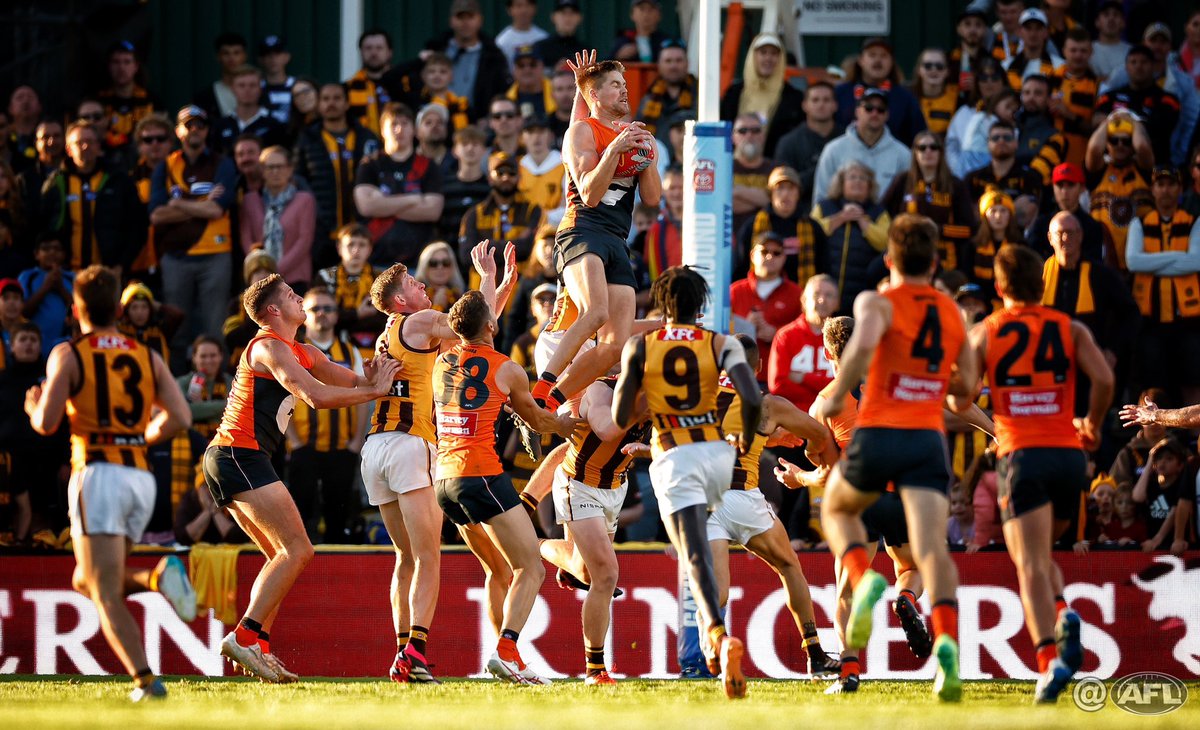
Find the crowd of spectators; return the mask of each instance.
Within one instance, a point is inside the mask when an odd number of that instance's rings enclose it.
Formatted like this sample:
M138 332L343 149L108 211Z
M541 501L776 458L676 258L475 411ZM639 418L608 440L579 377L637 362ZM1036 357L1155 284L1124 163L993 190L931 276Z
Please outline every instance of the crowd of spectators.
M362 68L345 81L293 76L287 39L271 34L253 46L234 32L213 41L220 74L180 110L165 110L145 87L141 49L124 41L105 56L110 84L77 102L65 119L43 115L37 89L18 83L0 117L0 400L0 532L19 545L65 526L65 435L39 438L18 415L25 390L43 376L49 348L72 337L72 272L97 262L117 269L127 284L121 328L165 356L193 410L192 431L153 452L161 496L148 540L167 543L247 539L199 485L195 463L219 421L236 361L255 328L236 304L237 291L274 271L305 296L305 339L348 367L360 369L385 321L367 296L376 273L398 261L412 268L442 312L474 284L468 251L481 238L515 243L523 280L504 318L500 346L525 366L557 291L552 239L565 207L561 147L576 87L566 61L584 49L576 35L585 15L579 0L553 0L550 28L537 27L535 0L508 0L509 26L490 38L477 0L453 0L447 26L413 59L395 59L387 29L369 29L359 39ZM1165 406L1200 403L1200 149L1200 10L1180 29L1156 21L1131 34L1122 2L1103 2L1074 18L1068 0L997 0L968 6L943 47L923 49L907 78L888 39L868 38L840 75L791 79L786 44L769 32L751 39L740 76L723 92L719 114L731 124L733 148L733 327L760 342L763 386L805 409L834 374L819 335L826 317L851 313L854 297L885 278L882 252L891 218L910 211L932 218L941 232L938 285L957 300L968 325L995 308L991 261L1001 244L1028 245L1046 258L1044 301L1088 325L1118 376L1119 398L1143 395ZM1134 435L1113 423L1091 460L1095 483L1065 544L1080 550L1102 545L1181 550L1196 543L1197 459L1192 435L1146 426ZM628 240L644 316L651 283L665 268L682 263L683 127L695 115L697 88L687 44L658 30L663 11L656 0L632 0L629 26L600 56L653 67L652 79L631 108L656 137L664 190L662 207L638 206ZM314 540L356 543L374 538L354 482L370 408L317 413L298 409L278 461ZM969 551L1000 545L993 454L983 433L951 423L951 448L956 477L950 536ZM781 447L765 456L763 488L778 507L796 548L819 545L818 494L782 489L769 475L778 455L802 464L802 452ZM632 488L621 539L658 538L652 494ZM504 428L498 446L518 476L534 468ZM1085 409L1088 383L1080 382L1076 406ZM635 486L649 484L641 466L630 475Z

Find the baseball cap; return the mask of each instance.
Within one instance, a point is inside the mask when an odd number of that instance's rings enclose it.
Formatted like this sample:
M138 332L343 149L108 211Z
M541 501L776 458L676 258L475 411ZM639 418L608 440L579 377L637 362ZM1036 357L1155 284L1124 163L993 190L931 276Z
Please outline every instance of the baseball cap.
M259 55L268 55L274 53L287 52L286 38L281 35L272 34L266 36L261 40L258 50Z
M959 13L956 19L955 24L961 23L965 19L969 17L978 17L986 23L988 19L987 13L982 8L975 6L971 6Z
M1056 184L1060 182L1070 182L1080 184L1084 184L1085 180L1084 172L1079 166L1072 163L1061 163L1054 168L1052 174L1052 183Z
M959 302L965 299L972 298L986 303L989 299L985 296L983 288L979 284L973 283L968 283L959 287L955 295L955 301Z
M888 104L889 100L888 93L885 91L876 87L865 87L857 101L858 105L864 103L870 99L878 99Z
M553 8L553 12L566 9L571 9L580 12L580 4L578 0L556 0Z
M515 62L524 58L528 58L541 59L535 52L534 46L530 44L526 44L517 47L514 52L513 61Z
M980 216L986 215L987 211L997 205L1007 208L1011 213L1015 212L1015 206L1013 200L1008 194L1001 190L995 189L990 189L980 198L979 209Z
M193 119L199 119L208 122L208 114L204 109L196 105L187 105L180 109L176 116L177 124L184 124Z
M501 152L502 153L493 154L489 160L488 168L490 173L503 168L507 168L516 171L519 169L516 159L509 155Z
M475 14L480 15L482 14L478 0L454 0L451 6L451 16L456 16L462 14Z
M531 299L537 299L544 295L548 295L552 297L557 297L557 288L554 284L544 283L535 288L531 293Z
M146 285L138 281L131 281L125 288L122 293L120 300L122 306L127 306L133 299L140 299L153 304L155 300L151 291Z
M754 237L752 241L751 249L759 247L764 247L768 243L775 243L781 245L784 243L784 237L775 231L767 230Z
M258 271L267 271L271 273L277 273L278 269L275 259L262 248L252 250L245 258L243 265L243 276L244 280L249 281L253 274Z
M1040 22L1044 27L1049 25L1047 16L1041 9L1035 8L1028 8L1023 11L1019 17L1019 24L1023 25L1029 22Z
M1182 184L1180 173L1175 167L1168 165L1159 165L1154 167L1152 175L1152 182L1156 182L1160 179L1166 178L1171 180L1178 184Z
M1142 36L1144 41L1148 41L1153 37L1157 35L1164 35L1169 43L1172 39L1172 34L1170 29L1165 23L1159 22L1154 22L1147 26Z
M522 126L522 130L543 129L549 129L549 125L548 121L545 117L538 115L532 115L524 119Z
M10 290L15 291L24 298L24 290L16 278L5 278L0 280L0 295L7 294Z
M1107 134L1111 136L1117 136L1121 135L1132 136L1134 132L1134 125L1132 121L1126 117L1114 117L1109 120L1107 124Z
M770 173L768 179L768 189L772 189L783 182L790 182L798 187L802 187L801 180L798 172L793 167L781 165L774 168Z
M778 36L772 33L761 33L753 39L749 50L753 51L766 46L772 46L782 51L784 46Z
M888 53L894 55L894 50L890 42L885 38L881 36L866 38L861 45L860 51L865 51L870 48L875 47L881 47L888 51Z
M115 42L109 46L107 55L110 56L115 53L122 52L136 55L137 51L136 45L131 40L122 39Z

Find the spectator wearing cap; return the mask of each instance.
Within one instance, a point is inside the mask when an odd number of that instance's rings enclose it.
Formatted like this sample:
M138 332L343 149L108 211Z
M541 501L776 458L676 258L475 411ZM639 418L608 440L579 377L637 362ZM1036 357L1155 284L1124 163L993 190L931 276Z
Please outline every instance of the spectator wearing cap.
M762 33L753 38L743 66L742 78L729 86L722 97L720 105L721 120L733 121L739 114L757 114L767 125L764 152L771 157L780 138L803 122L803 92L786 82L786 66L785 49L779 37L771 33Z
M662 14L659 0L630 0L630 18L634 27L619 32L612 48L605 58L631 62L653 63L657 60L663 41L667 40L667 36L659 30Z
M1100 261L1089 261L1083 254L1083 230L1079 213L1060 211L1050 220L1048 236L1052 253L1045 261L1043 273L1044 290L1041 304L1061 311L1078 320L1090 329L1109 366L1115 369L1118 383L1123 384L1128 376L1129 363L1139 327L1140 316L1127 285L1117 271ZM1078 380L1076 408L1086 409L1088 387L1085 377Z
M391 35L384 29L376 27L367 29L360 35L358 43L362 67L344 83L348 98L349 107L347 113L350 118L377 135L381 134L381 117L383 108L391 101L390 85L384 81L392 66L393 48Z
M472 125L455 132L453 138L453 158L457 163L457 169L443 180L444 208L437 227L437 237L444 240L456 241L464 214L489 195L490 189L486 172L486 135L476 126Z
M551 92L555 107L555 112L546 118L554 138L553 145L558 151L562 149L564 137L572 121L572 108L576 91L576 86L573 72L568 68L563 67L555 71L551 78Z
M992 189L983 195L978 204L980 223L961 269L975 283L990 291L994 291L994 256L1005 245L1025 245L1020 227L1016 224L1015 207L1012 198L1003 192Z
M877 189L872 201L878 200L878 195L889 188L895 178L905 173L910 168L911 154L910 149L896 138L888 127L891 94L879 88L871 87L865 89L854 106L854 121L842 136L829 142L821 152L814 178L813 201L819 201L826 197L835 173L851 160L860 162L870 169Z
M453 0L450 7L450 30L426 44L426 50L442 52L453 60L454 67L450 91L468 100L471 110L471 120L475 121L486 116L492 99L505 93L510 84L508 59L491 38L482 33L483 16L477 0Z
M450 129L457 130L466 127L470 122L470 106L467 98L456 95L450 88L450 83L453 77L453 62L442 52L429 52L425 59L420 75L421 85L415 104L416 109L429 104L438 104L446 109L450 119Z
M538 376L535 366L534 351L538 337L552 314L557 293L557 287L551 283L542 283L533 289L529 298L528 315L533 322L533 326L523 330L513 341L510 352L511 359L526 370L531 383L536 381Z
M416 116L415 135L417 146L417 153L427 158L440 168L443 178L452 173L456 167L456 162L448 152L450 116L446 108L439 104L428 104L420 108Z
M243 134L253 134L261 139L264 147L282 144L285 140L286 129L262 104L262 73L254 66L244 65L232 72L230 82L236 101L236 107L233 114L223 116L212 125L210 136L210 145L224 155L231 155L236 139Z
M1182 185L1178 170L1167 165L1154 168L1151 189L1154 205L1152 210L1135 218L1130 224L1125 253L1126 268L1133 274L1133 295L1143 319L1142 337L1139 343L1139 382L1142 386L1165 385L1170 390L1181 390L1187 403L1200 403L1200 372L1193 366L1200 358L1200 229L1191 215L1179 207Z
M1126 109L1138 115L1145 127L1154 155L1152 164L1171 164L1173 151L1176 147L1176 140L1171 134L1177 134L1181 119L1182 107L1178 96L1158 85L1153 69L1154 55L1151 49L1144 46L1134 46L1126 57L1123 78L1120 73L1110 77L1104 91L1096 101L1096 113L1092 116L1098 127L1103 127L1107 117L1116 109ZM1190 126L1188 136L1183 138L1183 144L1187 146L1190 135Z
M188 313L189 317L172 342L172 350L181 357L173 369L182 369L186 345L200 333L220 337L224 312L215 303L229 301L232 276L232 226L230 212L236 200L236 171L232 161L207 148L208 115L200 106L190 105L181 109L176 116L175 133L181 144L181 149L172 153L156 168L151 181L149 212L155 231L154 245L160 257L165 302Z
M526 152L519 160L519 176L518 191L522 197L538 206L545 214L547 223L557 225L565 211L563 188L565 168L560 151L552 147L553 135L546 120L539 117L525 119L522 130L521 143Z
M489 106L488 127L492 133L491 147L488 152L488 158L499 153L503 153L515 159L519 159L524 152L520 145L520 135L522 128L523 120L516 102L506 96L499 96L494 98Z
M1184 39L1178 51L1178 61L1181 68L1190 75L1196 88L1200 90L1200 9L1193 9L1189 14L1184 29Z
M399 262L414 269L422 247L431 239L435 222L440 218L444 201L440 168L414 150L414 116L412 110L396 101L384 107L381 117L384 154L363 163L358 169L354 191L354 201L360 215L367 219L374 241L370 264L382 269Z
M825 270L834 275L843 304L840 314L851 315L854 299L863 291L873 288L880 277L871 275L886 246L891 218L884 207L877 202L879 195L874 171L862 161L851 158L836 171L824 194L813 207L812 218L826 236Z
M69 127L66 136L66 156L58 169L51 173L43 185L40 204L40 216L44 230L52 233L67 246L67 268L78 270L94 264L127 269L138 254L145 239L146 215L130 178L121 171L107 169L100 160L102 142L95 127L87 122L76 122Z
M516 247L516 259L523 264L529 259L533 246L534 235L543 222L542 208L518 195L520 168L517 159L502 153L490 157L488 179L490 190L488 197L466 212L463 217L458 236L458 254L463 270L470 270L470 288L478 288L478 274L470 264L470 250L481 240L488 239L497 242L511 241ZM502 246L495 246L497 270L503 269Z
M310 186L317 203L317 226L315 235L314 252L317 266L333 263L332 233L357 218L353 192L359 167L378 152L380 144L377 136L348 116L348 96L342 84L332 83L320 86L318 100L320 120L301 131L294 152L294 169Z
M669 144L669 127L665 122L678 110L694 110L697 96L697 80L688 70L687 47L679 40L667 39L658 53L656 76L644 94L635 118L644 123L649 131L665 144Z
M258 62L263 72L262 89L263 103L272 117L284 127L289 126L292 104L292 91L297 79L289 74L287 68L291 58L285 37L276 33L264 37L260 42L258 48Z
M551 14L553 32L543 39L534 44L535 50L546 67L558 69L563 60L574 60L575 54L585 51L586 47L576 36L576 32L583 19L579 0L555 0ZM572 100L575 88L572 87Z
M55 345L69 339L73 300L74 273L64 268L64 249L59 239L52 234L41 234L34 250L35 266L21 272L18 279L6 279L0 282L0 310L6 349L9 345L9 337L16 325L27 319L37 325L42 334L42 354L45 358Z
M756 114L739 115L734 121L733 134L733 230L738 231L761 210L769 204L768 177L778 163L764 155L765 126Z
M781 137L776 147L774 158L778 164L793 168L798 173L802 190L801 208L807 211L811 206L815 171L822 151L829 142L845 133L845 128L835 121L837 106L833 85L825 80L810 83L805 93L802 108L805 118L801 124Z
M513 70L514 82L505 93L506 97L515 102L522 118L545 117L555 112L557 107L552 93L550 80L546 77L541 59L534 53L532 45L524 45L515 49L513 59Z
M1121 0L1104 0L1098 7L1093 21L1097 34L1090 63L1092 69L1100 80L1107 79L1110 75L1123 67L1125 58L1132 45L1123 39L1126 24L1124 4Z
M806 281L814 275L827 270L825 233L800 206L803 191L799 174L793 169L786 166L779 166L772 170L768 178L769 204L742 227L738 240L740 244L735 254L735 277L745 271L747 254L754 240L767 231L776 233L782 242L785 254L784 274L795 282Z
M672 165L662 177L663 202L654 222L643 232L637 234L632 245L633 250L640 251L651 281L655 280L665 269L683 264L682 239L682 223L684 215L684 173L682 167Z
M938 226L939 234L938 246L940 265L946 269L967 270L968 246L977 226L976 207L965 184L951 174L945 160L944 147L940 137L929 130L918 132L914 140L911 163L907 173L896 177L881 200L893 218L902 213L915 213L929 218Z
M1019 19L1021 44L1019 52L1005 63L1005 67L1011 87L1016 91L1021 91L1023 81L1027 76L1040 75L1049 78L1054 76L1055 72L1065 64L1064 59L1047 44L1049 39L1049 22L1045 12L1037 8L1028 8L1022 12Z
M1054 168L1052 175L1052 192L1057 208L1052 211L1048 209L1037 217L1029 228L1028 239L1029 245L1044 258L1052 257L1054 250L1049 235L1050 220L1061 210L1074 216L1079 224L1082 235L1079 245L1081 259L1096 262L1104 261L1112 265L1116 264L1115 252L1107 228L1082 207L1081 198L1086 189L1086 178L1082 167L1070 163L1062 163Z
M868 89L878 89L887 93L890 110L888 126L893 136L904 145L909 145L916 133L927 127L918 100L902 83L891 44L885 38L875 37L864 41L851 73L849 80L838 85L834 93L838 104L837 121L847 127L854 121L856 104Z
M1128 110L1121 109L1110 114L1105 123L1099 125L1089 141L1086 157L1087 184L1090 191L1091 215L1106 227L1113 243L1117 265L1122 270L1126 270L1125 255L1126 237L1132 221L1148 212L1154 206L1148 182L1154 159L1146 129Z
M289 285L298 292L305 290L312 279L313 263L312 251L316 221L316 202L311 192L297 189L294 177L294 169L286 149L278 145L263 150L259 158L263 173L263 185L259 191L249 192L244 196L240 211L240 240L243 251L247 252L256 247L263 247L276 262L280 274Z
M511 20L511 24L502 29L496 36L495 43L505 55L511 67L515 69L516 51L523 46L531 47L549 36L549 32L533 23L537 12L537 4L535 0L506 0L506 10Z
M991 311L991 298L982 286L973 282L969 282L960 286L955 293L954 298L964 322L965 326L969 329L974 325L983 320Z
M137 124L160 107L155 97L137 83L140 70L136 47L130 41L122 40L110 47L107 58L109 86L97 92L97 99L104 107L104 112L109 121L104 143L108 149L129 148L134 144L133 132Z
M210 119L217 119L235 112L237 104L232 88L233 72L247 64L248 57L246 40L242 35L232 32L223 32L214 39L213 46L221 73L220 77L210 85L199 90L193 97L193 104L203 109Z
M766 231L755 237L750 250L750 267L745 278L733 282L730 288L730 306L732 315L746 320L753 325L760 352L769 354L778 329L802 316L802 290L799 284L784 277L783 272L786 261L784 241L780 235L771 231ZM763 371L759 378L765 381L767 373ZM761 365L769 359L762 358Z

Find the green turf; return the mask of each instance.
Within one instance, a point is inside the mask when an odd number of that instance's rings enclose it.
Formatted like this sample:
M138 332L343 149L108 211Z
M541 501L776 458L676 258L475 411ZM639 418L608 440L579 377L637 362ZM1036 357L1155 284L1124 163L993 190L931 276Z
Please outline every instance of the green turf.
M1103 729L1196 727L1200 722L1200 682L1189 683L1190 700L1179 710L1159 718L1138 718L1110 705L1090 715L1076 708L1068 692L1055 707L1031 706L1031 682L965 682L961 705L940 705L930 697L930 682L864 682L858 695L828 697L822 694L825 685L796 681L749 681L749 698L739 702L726 701L717 681L622 681L617 688L590 688L576 681L564 681L547 688L503 686L493 681L453 680L440 687L398 686L382 680L312 680L289 686L272 686L241 679L168 678L170 697L165 701L133 706L127 702L129 682L100 678L0 678L0 725L7 728L87 728L129 730L160 727L175 730L214 727L242 730L278 728L469 728L491 730L538 728L604 730L635 728L715 730L794 728L901 728L912 727L1025 729L1035 727Z

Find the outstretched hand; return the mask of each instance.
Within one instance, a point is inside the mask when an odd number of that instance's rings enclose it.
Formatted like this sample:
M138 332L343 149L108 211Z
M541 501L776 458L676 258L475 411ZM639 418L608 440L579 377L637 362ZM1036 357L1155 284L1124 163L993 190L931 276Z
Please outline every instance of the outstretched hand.
M484 239L475 245L471 250L471 257L473 265L482 278L494 277L496 273L496 266L494 256L494 252L489 239Z
M507 284L515 282L519 275L516 251L516 245L511 241L507 241L504 252L505 267L503 283Z
M1159 407L1146 396L1143 405L1131 404L1124 405L1119 413L1120 420L1125 421L1125 427L1150 425L1157 423Z
M593 65L597 62L597 51L593 48L592 50L576 51L573 63L571 59L566 60L567 67L572 71L575 77L577 86L581 86L581 82L586 69Z
M369 387L380 396L385 395L392 390L394 378L400 367L400 361L390 357L376 357L363 362L364 375L368 380Z

